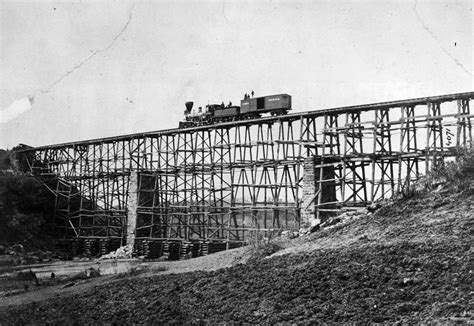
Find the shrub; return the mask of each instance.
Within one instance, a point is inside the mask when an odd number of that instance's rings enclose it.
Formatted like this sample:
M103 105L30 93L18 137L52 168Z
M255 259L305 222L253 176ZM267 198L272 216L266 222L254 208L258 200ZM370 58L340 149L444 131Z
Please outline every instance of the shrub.
M440 184L445 184L457 191L461 191L470 187L470 185L473 173L474 163L474 148L467 148L461 147L456 149L456 160L446 162L441 158L435 158L433 166L431 170L427 175L427 188L432 189Z
M410 197L416 194L432 190L440 185L442 185L456 192L464 191L465 190L470 189L474 173L474 149L470 147L460 147L456 149L456 157L455 161L447 161L441 156L434 156L433 163L431 169L426 175L413 184L403 193L403 197Z

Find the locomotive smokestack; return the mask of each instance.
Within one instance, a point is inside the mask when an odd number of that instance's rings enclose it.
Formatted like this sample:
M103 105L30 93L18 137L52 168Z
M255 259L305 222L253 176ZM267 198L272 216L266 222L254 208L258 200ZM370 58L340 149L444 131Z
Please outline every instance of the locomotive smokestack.
M194 104L191 100L190 102L186 102L185 104L186 108L186 112L189 114L191 111L193 107L193 103Z

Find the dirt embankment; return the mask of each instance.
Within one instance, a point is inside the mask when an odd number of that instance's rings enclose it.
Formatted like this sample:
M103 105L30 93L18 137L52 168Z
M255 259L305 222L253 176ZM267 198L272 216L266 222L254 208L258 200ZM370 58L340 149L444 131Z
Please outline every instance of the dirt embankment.
M151 274L106 279L107 284L99 284L98 279L90 286L65 293L58 298L50 297L46 301L0 307L0 319L5 323L84 323L99 322L173 324L214 324L220 322L254 323L265 324L285 323L359 322L420 322L424 321L465 322L473 320L471 289L472 271L471 263L474 193L434 193L416 196L384 207L375 214L301 238L278 243L285 248L267 259L251 259L245 264L232 264L226 260L226 268L212 271L191 271L200 268L197 259L178 263L182 267L166 271L189 271L182 274ZM219 265L220 256L216 255L214 263L211 254L201 267L206 270Z

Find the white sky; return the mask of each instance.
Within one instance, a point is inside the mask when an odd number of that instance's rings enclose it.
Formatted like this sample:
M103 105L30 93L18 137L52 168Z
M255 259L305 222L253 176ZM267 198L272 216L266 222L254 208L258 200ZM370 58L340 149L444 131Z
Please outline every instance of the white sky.
M239 102L244 93L254 89L257 96L289 92L293 97L294 111L298 111L469 91L473 91L473 21L471 1L375 1L311 1L285 3L276 1L192 2L116 2L110 1L92 2L44 1L28 2L0 1L0 117L19 111L18 117L0 125L0 148L12 147L20 143L36 146L176 127L183 114L185 101L192 100L199 106L212 102ZM32 100L32 110L12 109L12 105L22 104L29 95Z

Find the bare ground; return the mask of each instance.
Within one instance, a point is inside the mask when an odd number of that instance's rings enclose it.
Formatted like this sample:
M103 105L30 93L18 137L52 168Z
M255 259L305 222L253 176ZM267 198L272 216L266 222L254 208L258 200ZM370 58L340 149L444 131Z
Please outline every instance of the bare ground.
M358 323L377 322L437 322L466 323L473 322L472 277L472 242L474 193L449 193L420 195L385 206L375 214L292 240L275 241L271 248L283 248L267 258L261 258L268 248L255 251L243 248L185 261L149 264L147 273L117 277L99 278L81 281L68 289L60 285L0 299L0 324L48 323L109 323L198 324L235 323L282 324L295 323L305 324L354 322Z

